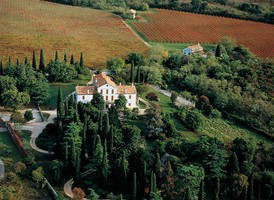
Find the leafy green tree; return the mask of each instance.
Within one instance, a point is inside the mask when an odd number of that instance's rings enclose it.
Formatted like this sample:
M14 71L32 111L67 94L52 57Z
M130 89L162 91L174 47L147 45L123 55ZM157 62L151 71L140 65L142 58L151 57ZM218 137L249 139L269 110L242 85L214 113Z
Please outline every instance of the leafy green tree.
M254 200L254 191L253 193L254 185L254 178L252 174L249 181L249 184L247 192L247 200Z
M97 135L96 141L96 145L94 154L90 165L88 166L99 171L101 171L102 164L103 160L103 156L104 152L103 146L101 142L101 139L99 135Z
M170 99L171 99L171 102L174 107L176 102L176 101L178 97L178 93L173 91L172 91Z
M143 64L144 62L144 57L141 53L133 52L128 54L128 59L127 57L126 63L134 64L132 65L134 66L139 66Z
M49 90L49 85L47 79L45 78L43 74L39 73L36 74L36 79L32 84L29 92L31 99L34 103L39 104L37 105L44 103L47 99L48 101L49 95L50 97Z
M89 194L88 198L91 200L98 200L100 196L94 191L96 190L94 190L90 188L88 189L90 193Z
M96 93L93 95L93 99L91 100L91 104L96 108L99 110L103 110L104 108L105 103L103 97L100 93Z
M26 120L27 121L33 120L33 115L31 110L26 110L24 114L24 117Z
M49 75L48 77L50 81L55 82L68 82L75 78L77 75L77 73L74 66L68 64L64 62L58 61L59 60L55 61L51 60L49 64L48 63L47 68L46 70Z
M193 109L188 112L187 112L185 120L185 124L191 129L193 130L197 130L202 127L204 121L204 117L198 110L194 109Z
M115 105L117 109L124 109L126 106L127 101L126 97L122 94L119 94L118 99L115 100Z
M215 57L219 58L217 57L223 57L227 56L227 53L225 48L220 44L218 44L215 51Z
M148 83L154 84L158 84L161 85L162 83L162 74L160 70L156 67L151 67L148 74L147 79Z
M30 100L30 97L28 93L26 92L17 92L19 91L15 88L16 89L5 90L1 95L2 102L1 103L4 107L8 108L12 108L14 110L20 109L23 106L29 104Z
M125 64L125 62L119 57L115 57L111 59L106 62L106 63L108 70L110 70L120 72L124 66Z
M234 151L233 153L230 157L229 164L228 162L227 170L229 175L238 174L240 173L239 163L238 160L237 155Z
M232 178L233 182L232 180L231 190L232 188L232 198L236 199L240 199L241 195L243 195L243 193L245 193L248 187L248 177L243 174L234 174Z
M57 160L53 160L51 163L51 169L53 172L53 177L56 182L59 182L62 174L61 172L63 164L61 161Z
M46 184L44 176L44 172L42 167L38 167L37 169L33 170L31 174L32 174L32 178L35 183L36 187L41 188L43 188Z
M40 56L39 69L40 71L44 71L45 70L45 66L44 53L42 48L40 51Z
M35 51L33 51L33 55L32 64L32 68L35 70L37 70L36 61L36 56Z
M186 191L188 187L189 189L190 200L191 199L192 199L197 195L199 186L201 181L203 180L205 175L204 171L202 167L195 166L191 164L187 165L182 165L177 168L176 176L177 178L175 182L175 187L174 189L176 193L177 191L177 195L181 196L183 193L183 191Z
M188 186L185 191L185 195L184 200L191 200L192 198L191 199L190 190Z

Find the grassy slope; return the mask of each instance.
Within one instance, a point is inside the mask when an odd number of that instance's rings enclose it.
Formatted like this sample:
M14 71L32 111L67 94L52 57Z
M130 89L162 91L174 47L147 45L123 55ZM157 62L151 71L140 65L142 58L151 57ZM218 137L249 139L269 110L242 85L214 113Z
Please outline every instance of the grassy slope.
M254 143L261 142L267 143L271 143L271 141L262 136L261 136L254 131L245 127L239 125L230 121L223 119L206 119L205 123L202 129L197 132L193 132L186 128L180 121L176 119L172 119L173 123L174 123L177 130L181 133L183 137L190 141L196 140L199 136L203 135L207 135L212 137L216 137L222 141L226 143L226 142L230 142L237 137L241 137ZM163 112L168 113L173 113L178 111L170 106L170 98L150 88L147 92L140 94L141 98L145 99L146 94L150 92L155 92L160 99L158 103L163 111ZM144 120L142 125L140 124L142 121L135 123L140 127L144 126Z
M1 12L0 23L0 60L7 61L9 55L15 63L17 56L21 61L27 56L31 61L33 49L38 53L43 47L46 63L54 56L55 50L58 50L60 56L66 52L69 59L72 53L77 62L80 56L80 52L84 52L85 62L86 65L96 67L105 65L106 60L115 56L119 56L125 58L129 52L136 51L145 52L147 48L125 25L120 18L110 13L102 11L85 8L62 5L39 0L0 0L0 8Z

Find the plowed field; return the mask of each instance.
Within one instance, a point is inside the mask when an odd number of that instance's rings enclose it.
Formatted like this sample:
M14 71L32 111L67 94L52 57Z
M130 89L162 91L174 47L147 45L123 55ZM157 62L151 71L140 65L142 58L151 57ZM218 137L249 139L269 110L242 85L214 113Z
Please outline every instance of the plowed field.
M215 43L224 36L228 36L236 40L236 43L248 47L252 52L261 57L266 58L274 58L274 25L254 22L242 20L220 17L175 11L159 9L156 9L155 12L148 12L143 14L143 17L147 20L137 21L132 21L131 23L139 32L139 33L149 41L156 42L160 42L199 43Z
M26 56L31 60L33 50L37 51L36 57L39 57L39 50L43 47L46 62L54 58L55 50L59 50L59 57L66 52L68 59L72 53L76 61L79 61L80 52L83 52L86 65L96 67L99 65L104 65L106 60L115 56L120 56L125 58L128 53L132 51L146 52L147 48L125 25L119 17L102 11L56 4L44 1L36 0L0 0L0 60L6 61L9 55L15 63L17 56L21 62Z

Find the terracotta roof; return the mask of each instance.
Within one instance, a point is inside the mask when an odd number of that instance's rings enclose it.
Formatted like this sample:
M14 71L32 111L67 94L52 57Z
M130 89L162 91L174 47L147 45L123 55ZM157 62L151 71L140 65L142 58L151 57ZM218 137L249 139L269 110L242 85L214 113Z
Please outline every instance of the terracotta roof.
M203 51L203 47L198 43L197 45L189 46L187 47L193 51L191 52Z
M117 94L136 94L137 92L136 87L134 85L130 85L129 87L129 85L125 86L123 85L121 85L117 87Z
M95 86L76 86L75 90L76 92L76 94L81 95L86 95L90 94L91 95L95 93L96 91L97 93L97 90Z
M116 85L110 78L110 77L107 76L103 73L101 73L93 77L94 82L97 87L99 87L106 84L113 86L117 86Z

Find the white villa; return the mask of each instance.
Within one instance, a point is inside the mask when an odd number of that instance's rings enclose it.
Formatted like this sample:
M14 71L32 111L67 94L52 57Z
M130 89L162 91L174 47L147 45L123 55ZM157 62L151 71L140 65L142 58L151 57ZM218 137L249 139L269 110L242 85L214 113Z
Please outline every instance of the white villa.
M188 48L184 48L182 53L185 55L190 55L196 52L203 52L203 48L198 42L198 44L191 46L186 47Z
M76 86L75 90L75 94L77 102L81 102L86 103L91 101L95 93L99 93L102 95L105 102L106 108L109 108L114 102L118 97L121 93L125 96L127 100L126 107L131 109L137 107L137 92L136 88L133 84L131 85L121 85L121 84L117 86L108 76L103 73L101 73L97 75L93 75L92 80L92 85L88 86Z

